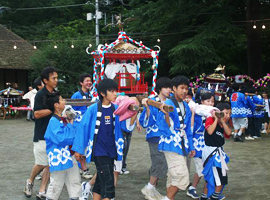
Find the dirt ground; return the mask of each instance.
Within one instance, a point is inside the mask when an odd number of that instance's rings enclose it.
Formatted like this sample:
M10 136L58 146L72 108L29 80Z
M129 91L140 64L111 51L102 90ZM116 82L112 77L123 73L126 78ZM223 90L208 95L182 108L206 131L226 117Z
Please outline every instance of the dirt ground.
M229 183L224 192L226 199L235 200L263 200L270 199L270 137L263 134L262 138L254 141L247 141L243 143L235 143L230 139L226 140L225 150L230 157L229 170ZM27 200L22 191L24 187L25 181L29 176L32 167L34 163L32 138L33 134L34 123L26 121L24 117L20 119L9 119L0 121L0 165L1 169L0 178L0 200ZM148 170L150 166L149 150L144 138L144 133L134 132L131 142L131 147L127 161L130 174L126 175L120 175L116 192L116 200L143 200L144 198L140 191L148 181ZM157 188L161 194L165 194L165 184L166 180L160 180ZM186 196L186 191L181 191L176 195L176 200L186 200L191 199ZM69 200L67 192L64 188L60 198L62 200ZM198 194L201 194L204 181L202 179L197 188ZM34 187L34 193L39 189L40 181L36 180ZM192 161L191 169L191 173L190 177L192 178L194 171L194 166ZM90 164L90 169L94 172L94 165ZM30 199L35 199L35 194Z

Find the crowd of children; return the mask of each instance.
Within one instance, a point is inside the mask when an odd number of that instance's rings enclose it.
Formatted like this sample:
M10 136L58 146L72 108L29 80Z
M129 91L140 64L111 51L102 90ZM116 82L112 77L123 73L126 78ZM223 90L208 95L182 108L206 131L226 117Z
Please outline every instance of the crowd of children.
M189 80L184 76L178 76L172 79L163 77L158 79L156 83L157 95L149 99L153 101L160 102L159 106L148 105L149 98L143 98L140 103L144 106L142 113L137 116L137 113L129 119L121 120L119 115L115 115L115 111L118 107L115 103L117 96L117 83L111 79L102 79L97 86L99 101L88 107L73 108L83 114L78 119L64 111L66 102L59 93L54 90L57 84L57 71L53 68L45 68L42 73L41 79L46 86L36 94L34 109L35 123L34 154L36 163L29 178L26 182L24 193L27 198L31 197L35 176L44 169L40 191L37 195L37 199L57 200L61 193L63 186L66 185L70 200L87 200L91 192L94 200L114 200L118 174L128 174L126 161L131 140L132 132L136 125L139 130L141 126L146 129L146 140L149 146L151 166L149 170L149 182L140 190L147 200L175 200L179 190L187 191L187 196L196 199L207 199L216 200L226 198L222 194L224 186L228 184L227 165L229 158L224 150L225 138L231 135L231 129L228 123L232 117L235 141L253 140L260 137L260 125L265 122L265 132L269 134L269 101L265 92L262 99L253 88L247 89L236 84L232 87L234 91L230 98L231 104L224 102L216 103L212 91L204 91L195 99L189 87ZM84 74L80 78L81 89L71 97L86 99L90 98L89 91L91 87L91 75ZM96 168L94 177L88 182L81 183L79 168L83 170L84 179L92 176L85 165L94 161ZM156 188L158 181L167 177L166 190L166 196L161 195ZM196 188L203 176L205 183L202 193L198 196ZM190 180L190 159L194 160L195 172L192 182ZM173 108L172 112L165 111L165 105ZM45 195L48 179L50 181ZM49 168L49 172L44 171Z
M235 84L231 87L234 91L231 96L230 99L232 110L232 115L231 115L233 123L234 131L234 139L237 143L238 141L243 142L245 140L253 140L261 138L261 132L268 134L270 133L269 126L269 118L270 114L269 107L269 101L268 97L267 92L263 92L262 95L263 96L259 95L257 89L253 87L248 87L244 85L240 86L239 84ZM263 128L261 127L263 123Z

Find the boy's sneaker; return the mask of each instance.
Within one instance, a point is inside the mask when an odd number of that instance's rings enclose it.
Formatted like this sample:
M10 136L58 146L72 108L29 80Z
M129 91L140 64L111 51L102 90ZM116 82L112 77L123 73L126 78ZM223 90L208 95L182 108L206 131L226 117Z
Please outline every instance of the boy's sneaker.
M79 169L80 176L81 175L83 174L83 170L81 169Z
M153 189L149 189L147 186L147 184L145 187L141 189L142 194L145 196L145 199L152 200L157 200L156 195L155 197L154 190Z
M225 196L221 194L220 193L219 200L224 200L225 198Z
M253 136L254 139L258 139L258 137L257 136Z
M87 169L84 171L83 172L81 176L84 178L89 180L90 179L94 176L90 174L89 169Z
M120 174L124 174L125 175L131 173L125 168L123 168L120 173Z
M32 196L33 184L34 183L30 183L28 178L26 181L26 182L25 186L24 191L23 191L26 197L29 198Z
M195 189L188 189L187 193L187 197L188 196L194 199L199 199L199 196L197 194Z
M46 200L46 193L40 193L42 194L38 193L37 192L36 199L37 200Z
M156 199L161 200L164 196L160 194L156 188L154 188L153 191L153 193L156 198Z
M261 131L261 133L266 134L268 132L264 129L265 130Z
M245 137L245 140L254 140L254 138L250 136Z
M87 200L89 196L90 194L92 198L93 196L91 191L91 187L89 183L87 182L83 182L81 186L82 188L82 198L80 199L85 200Z
M38 174L35 178L35 180L41 180L42 178L41 174Z

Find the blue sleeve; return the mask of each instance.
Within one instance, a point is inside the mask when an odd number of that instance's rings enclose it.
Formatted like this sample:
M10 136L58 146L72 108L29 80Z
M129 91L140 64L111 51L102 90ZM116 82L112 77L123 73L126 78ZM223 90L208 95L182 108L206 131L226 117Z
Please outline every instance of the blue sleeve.
M131 133L134 129L136 125L136 119L133 125L130 125L129 121L130 123L131 119L130 120L126 119L126 120L120 122L121 131L123 131L127 133Z
M117 161L122 161L123 155L124 142L120 124L119 117L117 114L115 117L115 134L117 155ZM118 107L117 105L113 104L115 107L116 110Z
M80 123L77 127L75 138L73 144L72 150L81 154L84 155L86 146L87 146L89 139L93 139L96 119L97 108L97 104L95 103L89 107L83 116L83 117Z
M242 95L243 101L243 106L246 107L247 107L247 99L245 95L244 94Z
M77 92L76 92L72 95L71 99L82 99L81 94ZM77 111L80 111L81 109L81 107L79 106L72 106L73 109Z
M193 141L193 134L191 130L191 118L192 114L190 109L186 102L184 102L184 103L186 110L185 125L186 125L185 130L187 136L189 147L189 152L193 150L194 150Z
M145 128L152 126L156 124L156 120L155 122L154 118L157 117L158 109L152 106L149 106L149 108L150 110L148 119L146 119L146 108L144 108L144 109L140 116L139 121L142 127Z
M57 119L53 118L52 117L48 125L44 138L47 140L48 140L57 145L72 145L73 143L74 138L75 134L75 127L69 123L66 126Z
M201 116L200 116L196 114L195 113L194 119L193 134L193 138L196 133L196 131L201 131L197 129L201 128L200 127L201 123Z
M170 136L172 134L170 128L166 122L165 118L165 114L163 112L159 112L157 120L157 125L163 136L164 135L166 137ZM178 114L176 109L175 106L171 100L166 100L165 103L166 105L170 105L174 107L174 111L169 113L169 116L174 123L174 127L173 127L176 133L177 134L181 134L179 133L180 125Z
M249 108L253 111L256 109L256 106L251 99L249 95L247 98L247 104Z

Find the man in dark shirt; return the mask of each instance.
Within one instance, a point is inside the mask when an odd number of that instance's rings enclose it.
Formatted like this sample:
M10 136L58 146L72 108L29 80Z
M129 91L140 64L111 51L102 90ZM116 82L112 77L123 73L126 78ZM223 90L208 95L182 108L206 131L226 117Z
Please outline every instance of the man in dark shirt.
M44 100L47 94L54 92L54 88L56 88L58 80L58 75L56 70L52 67L48 67L43 70L41 74L41 78L45 86L45 87L38 92L35 97L34 112L35 121L34 136L33 143L34 141L34 150L35 164L32 169L29 179L27 179L25 187L23 192L28 199L32 196L32 191L35 177L43 170L42 181L40 187L39 192L36 197L36 199L45 199L46 195L45 193L47 184L49 179L49 171L48 160L46 152L46 144L44 139L44 135L46 131L49 121L52 115L51 111L45 107Z

